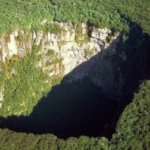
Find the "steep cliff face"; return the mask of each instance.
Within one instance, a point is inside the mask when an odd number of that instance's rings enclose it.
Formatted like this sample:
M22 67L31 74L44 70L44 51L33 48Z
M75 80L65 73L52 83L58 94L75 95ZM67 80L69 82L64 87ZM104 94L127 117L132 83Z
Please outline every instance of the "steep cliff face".
M3 99L4 95L4 87L2 87L2 89L0 91L0 107L1 109L2 105L4 98Z
M68 83L78 79L81 79L86 76L89 76L93 82L97 85L101 87L104 92L107 91L111 96L116 90L119 84L116 81L114 73L114 66L111 61L111 57L116 51L116 45L120 40L122 36L121 34L117 34L112 36L112 31L107 28L98 28L92 27L89 31L89 27L83 23L76 25L68 23L62 23L54 22L59 25L61 29L61 33L53 33L41 31L29 31L17 30L9 34L3 36L0 40L0 61L5 64L7 60L11 60L22 59L36 47L39 49L37 56L41 56L37 63L35 64L37 68L42 68L43 72L50 77L58 76L62 79L65 75ZM1 92L1 97L0 101L3 101L3 88ZM48 21L45 21L41 23L42 25ZM14 68L11 73L15 73Z

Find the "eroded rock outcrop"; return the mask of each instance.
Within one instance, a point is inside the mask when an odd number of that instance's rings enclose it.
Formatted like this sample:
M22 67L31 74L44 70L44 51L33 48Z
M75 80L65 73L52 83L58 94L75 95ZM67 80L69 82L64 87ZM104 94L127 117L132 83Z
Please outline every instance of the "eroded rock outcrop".
M19 58L24 58L26 55L26 53L30 53L32 51L33 45L39 46L40 48L39 55L42 55L42 59L38 61L35 65L42 68L45 73L50 77L54 76L58 76L62 77L67 76L68 82L71 82L78 79L82 79L85 76L89 76L94 83L102 87L103 91L108 91L112 95L114 91L117 88L118 84L115 79L114 74L114 66L112 65L110 57L116 52L116 43L121 39L121 34L117 34L112 36L110 29L106 28L97 28L93 27L89 36L88 34L89 30L87 25L83 23L76 25L69 23L62 23L54 22L62 28L61 32L56 34L48 32L41 31L25 32L22 30L13 32L9 34L3 36L0 40L0 62L5 63L7 59L13 59L14 56L16 56ZM0 98L3 99L3 92L1 92Z

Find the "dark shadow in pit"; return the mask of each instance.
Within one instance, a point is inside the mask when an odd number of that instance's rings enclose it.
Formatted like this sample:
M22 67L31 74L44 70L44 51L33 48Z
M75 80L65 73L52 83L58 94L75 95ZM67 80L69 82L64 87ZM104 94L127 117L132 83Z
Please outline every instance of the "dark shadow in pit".
M71 136L76 137L82 135L93 136L106 135L106 130L108 125L111 121L112 118L116 112L118 104L118 102L114 100L111 100L105 97L103 93L101 92L101 88L95 85L91 81L89 77L83 77L82 81L78 80L71 83L66 83L63 80L60 85L54 86L51 91L46 98L42 98L38 104L34 107L33 111L30 116L26 117L21 116L21 117L12 116L5 119L0 118L1 123L1 127L6 127L12 130L19 132L23 132L39 134L50 133L57 135L60 138L66 138Z
M122 36L111 44L108 48L94 56L89 60L85 62L76 68L63 79L60 85L54 86L47 96L42 98L39 102L34 108L32 113L28 116L24 117L25 116L16 117L18 116L11 116L7 118L1 117L0 120L0 128L8 128L15 131L20 132L34 133L37 134L51 133L61 138L76 137L83 135L90 136L104 136L110 138L115 131L115 126L117 121L126 105L131 101L133 93L138 87L139 83L143 80L148 78L149 71L150 67L150 39L148 35L142 33L141 29L134 25L131 30L129 34L129 39L124 42L118 42L122 40ZM116 54L113 51L113 47L116 42L118 46ZM93 83L97 83L97 85Z

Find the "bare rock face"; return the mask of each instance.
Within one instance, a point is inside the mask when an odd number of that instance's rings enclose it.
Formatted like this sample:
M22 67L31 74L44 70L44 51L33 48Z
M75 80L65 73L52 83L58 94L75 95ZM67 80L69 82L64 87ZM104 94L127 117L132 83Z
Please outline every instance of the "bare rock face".
M36 45L39 45L41 41L43 36L43 32L41 31L39 32L37 32L35 42Z
M14 34L10 34L10 41L7 43L9 51L9 55L11 58L14 54L17 55L17 47L16 43L15 36Z
M112 64L110 58L116 51L116 43L120 41L121 35L111 36L111 30L107 28L93 28L91 35L92 36L88 36L87 31L88 33L88 28L86 24L82 23L78 25L74 25L70 23L62 23L54 22L62 28L61 32L56 34L48 32L46 34L42 31L32 32L25 33L23 30L10 33L8 37L4 36L0 38L0 55L1 53L0 61L5 63L7 57L10 58L14 56L14 55L18 55L19 58L23 58L27 52L32 52L32 46L35 45L40 46L40 50L39 55L42 55L42 62L41 60L35 64L37 68L38 67L42 68L42 70L47 72L47 74L50 77L57 75L62 77L66 76L68 79L68 83L78 79L82 79L85 76L89 76L93 82L99 86L101 86L104 91L106 91L110 89L110 93L114 94L112 93L116 90L118 82L116 83L113 71L114 69ZM108 36L114 40L107 41ZM44 21L43 24L47 22L48 21Z
M89 60L92 57L101 51L101 50L98 44L96 43L91 43L91 42L81 45L81 46L74 42L69 42L61 46L61 56L64 58L63 63L64 67L65 65L65 70L64 74L66 75L70 72L75 68L84 62Z
M2 104L4 100L4 84L0 90L0 109L2 106Z

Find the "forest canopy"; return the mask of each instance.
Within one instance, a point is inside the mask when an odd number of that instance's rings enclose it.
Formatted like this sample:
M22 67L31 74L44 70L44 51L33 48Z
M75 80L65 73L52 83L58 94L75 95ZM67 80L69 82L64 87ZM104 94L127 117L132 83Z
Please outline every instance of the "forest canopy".
M19 29L29 30L32 26L37 26L42 21L46 19L49 20L78 23L79 22L85 22L96 25L96 26L107 27L120 31L124 30L128 30L128 23L124 19L120 17L120 15L117 11L112 5L108 5L105 1L93 1L95 2L76 0L78 1L70 1L66 0L62 1L58 1L40 0L42 1L29 0L25 1L25 0L20 1L12 0L8 0L7 2L3 0L1 0L0 11L0 22L2 22L0 25L0 35L14 30Z
M50 31L54 33L60 32L60 28L56 25L49 27L47 25L43 26L39 25L43 20L51 20L61 22L72 22L73 24L84 22L89 25L93 25L97 27L107 27L113 30L113 31L128 32L132 29L136 30L135 25L138 25L143 33L142 35L136 36L138 33L132 36L133 41L129 41L120 46L121 50L128 49L129 54L134 56L129 60L132 60L134 64L133 66L128 65L132 71L136 71L140 65L144 69L143 62L148 56L144 55L138 58L138 64L135 60L135 55L140 54L142 49L144 50L148 49L148 44L144 47L142 44L144 37L149 37L150 33L150 0L75 0L6 0L0 0L0 36L12 32L12 31L22 29L26 31L39 30ZM138 92L135 92L133 99L130 104L128 104L121 115L116 127L116 131L110 140L106 138L97 137L95 138L83 136L76 138L71 137L65 140L59 139L55 136L51 134L36 135L24 133L19 133L5 129L0 129L0 149L3 150L7 149L18 150L22 149L27 150L56 150L110 150L148 150L150 147L150 116L149 118L150 110L150 79L148 73L147 79L140 84ZM39 99L45 96L49 90L49 85L60 83L53 80L47 83L42 81L48 81L47 77L41 70L36 68L34 64L41 57L36 55L38 48L35 46L32 47L32 53L28 53L24 59L20 60L14 55L14 60L10 59L6 61L6 65L1 63L0 66L4 70L1 72L0 89L3 82L9 77L5 84L6 87L5 94L7 109L1 109L0 112L3 117L9 116L13 114L18 115L29 115ZM15 66L17 73L12 77L10 73ZM25 111L27 105L31 106L27 112L22 112L22 107ZM15 105L11 105L14 99L17 100ZM9 107L12 107L12 112L8 111ZM32 101L24 101L27 99L32 99ZM129 39L124 35L124 39ZM138 74L139 76L145 71ZM21 40L20 36L17 40ZM137 41L136 37L141 41ZM50 51L48 55L52 55Z
M120 31L128 29L126 20L129 20L135 22L141 26L145 32L150 33L150 26L149 22L150 18L150 13L149 8L150 2L147 0L141 0L137 1L133 0L128 1L122 0L103 0L105 1L97 0L93 1L85 0L86 1L80 0L75 1L71 0L56 1L52 0L43 0L39 1L33 0L10 0L4 1L6 0L1 0L0 11L0 34L6 33L19 28L26 29L30 29L31 25L37 25L41 21L45 19L52 20L77 23L78 22L87 22L98 26L105 27L113 28Z

